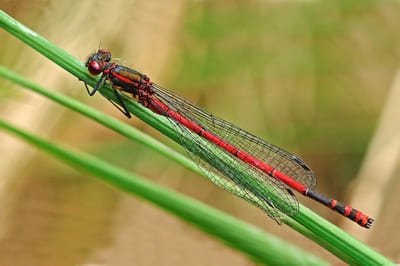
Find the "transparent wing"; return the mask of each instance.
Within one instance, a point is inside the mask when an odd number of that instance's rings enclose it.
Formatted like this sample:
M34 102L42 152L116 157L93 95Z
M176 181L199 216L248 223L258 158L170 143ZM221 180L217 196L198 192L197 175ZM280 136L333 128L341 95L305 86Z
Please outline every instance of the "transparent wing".
M272 166L281 172L312 189L316 187L316 178L311 169L301 159L294 155L247 132L224 120L202 110L188 100L156 84L153 84L153 90L161 92L154 95L162 101L167 102L169 107L173 109L188 119L197 123L212 133L226 140L233 145L255 157L267 164Z
M169 119L174 125L178 133L178 138L183 146L197 165L204 171L212 175L223 177L233 185L239 187L242 193L239 196L251 202L267 212L268 215L279 223L279 211L292 216L297 214L298 210L298 201L290 189L284 184L277 179L273 178L256 168L244 162L221 148L210 141L206 141L196 134L172 119ZM207 130L250 154L282 171L282 169L291 169L285 166L283 160L289 161L297 165L290 171L299 175L299 171L310 170L300 165L301 160L277 147L262 140L244 131L225 121L203 111L187 100L153 83L153 88L156 92L153 96L181 115L190 120L197 123ZM248 178L249 173L252 178ZM292 170L296 167L296 171Z
M278 200L277 206L273 203L277 200L270 199L269 195L270 190L275 190L274 187L259 179L250 181L245 177L237 173L245 171L249 171L248 166L240 160L233 156L224 152L225 155L231 158L227 160L221 159L220 154L224 151L219 147L211 142L206 141L196 134L172 119L169 119L176 129L177 135L180 142L194 162L198 165L200 169L208 174L214 183L228 191L233 193L257 206L264 211L280 225L280 214L279 210L285 209L289 214L296 214L298 210L297 200L293 198L289 204L286 197L284 197L280 194L282 200ZM228 187L221 186L218 181L221 177L230 182ZM233 160L239 163L234 166L229 160ZM285 189L283 184L276 184L281 189ZM289 193L289 197L295 197Z

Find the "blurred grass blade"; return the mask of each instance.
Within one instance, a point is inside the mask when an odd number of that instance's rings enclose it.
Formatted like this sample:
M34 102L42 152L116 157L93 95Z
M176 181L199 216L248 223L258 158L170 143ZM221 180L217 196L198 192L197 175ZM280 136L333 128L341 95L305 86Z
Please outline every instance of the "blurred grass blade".
M383 256L347 234L342 230L333 225L303 206L300 206L300 210L298 214L292 218L302 226L290 224L291 219L285 220L289 225L298 230L300 228L305 229L302 233L315 240L337 256L349 263L360 263L366 265L383 265L381 264L389 265L392 263ZM97 80L89 75L81 62L41 36L7 15L2 11L0 11L0 26L32 47L77 77L85 80L89 84L93 86ZM146 108L126 97L125 98L127 107L130 112L136 116L172 139L176 140L176 136L173 127L165 118L155 114ZM114 94L107 85L99 90L105 97L116 101Z
M26 141L50 154L54 157L72 166L86 171L107 183L112 185L121 190L140 197L193 224L213 236L219 237L231 246L246 253L256 261L271 265L327 265L327 263L299 249L236 219L190 198L186 197L145 180L135 175L107 163L90 155L60 147L26 132L10 124L3 120L0 120L0 128L14 134Z

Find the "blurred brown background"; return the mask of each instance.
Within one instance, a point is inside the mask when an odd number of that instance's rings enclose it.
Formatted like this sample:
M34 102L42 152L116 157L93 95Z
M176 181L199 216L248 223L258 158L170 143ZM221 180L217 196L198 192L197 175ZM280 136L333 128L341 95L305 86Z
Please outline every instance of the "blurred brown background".
M365 230L325 208L299 196L300 201L394 261L399 261L399 203L400 101L400 73L399 69L400 45L400 3L387 1L223 1L216 3L209 1L114 0L105 3L94 1L20 1L0 0L1 9L83 61L100 46L111 50L119 62L149 75L152 80L185 96L207 110L303 158L318 176L318 190L361 210L377 219L371 230ZM59 162L14 138L0 132L0 265L254 265L247 257L147 203L127 196ZM208 180L188 172L180 166L60 106L4 80L0 80L0 112L2 117L50 140L83 150L142 175L150 180L200 200L266 230L338 265L340 260L286 226L279 227L258 209L218 188ZM14 37L0 29L1 64L44 86L62 92L126 121L124 117L101 96L89 98L82 83ZM182 151L179 147L134 117L127 122Z

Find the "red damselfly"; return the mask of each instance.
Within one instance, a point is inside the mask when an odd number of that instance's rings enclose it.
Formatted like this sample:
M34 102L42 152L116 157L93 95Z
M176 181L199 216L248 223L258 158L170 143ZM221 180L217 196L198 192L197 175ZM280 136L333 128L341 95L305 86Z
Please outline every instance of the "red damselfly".
M179 134L181 143L198 166L206 172L226 178L237 185L244 193L248 193L246 199L251 201L263 209L272 218L280 224L280 212L292 216L297 215L299 207L297 199L292 191L292 189L321 203L366 228L370 228L374 220L356 209L321 194L313 190L316 184L316 178L311 169L298 157L243 130L222 119L218 118L196 106L188 100L150 81L149 77L134 70L111 62L111 52L105 49L101 49L89 56L86 63L89 73L95 76L102 74L93 90L89 89L85 82L85 87L91 96L109 80L114 91L117 101L112 103L129 119L131 116L121 97L120 92L127 94L152 111L167 118L172 123ZM250 182L232 167L231 162L235 162L244 172L249 171L256 179ZM220 155L228 159L228 161L222 160ZM275 196L268 196L272 191ZM198 141L200 136L203 141Z

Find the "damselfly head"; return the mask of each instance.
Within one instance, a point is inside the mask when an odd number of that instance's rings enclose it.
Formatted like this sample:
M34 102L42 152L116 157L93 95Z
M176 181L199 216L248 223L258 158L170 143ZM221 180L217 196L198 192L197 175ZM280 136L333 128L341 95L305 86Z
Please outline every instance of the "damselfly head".
M91 54L88 58L85 65L87 67L90 74L95 76L98 75L103 72L105 66L110 62L111 58L111 52L108 50L104 49L100 49L95 53Z

